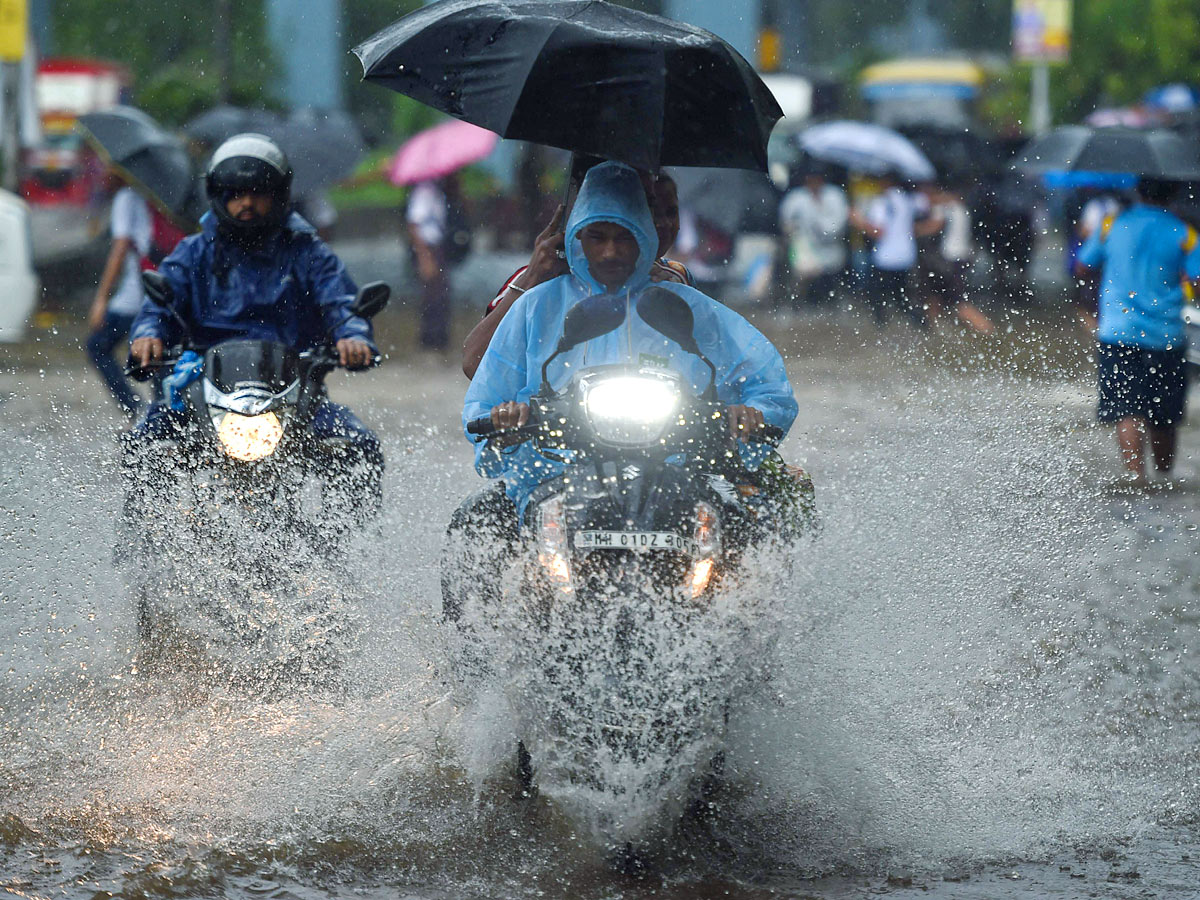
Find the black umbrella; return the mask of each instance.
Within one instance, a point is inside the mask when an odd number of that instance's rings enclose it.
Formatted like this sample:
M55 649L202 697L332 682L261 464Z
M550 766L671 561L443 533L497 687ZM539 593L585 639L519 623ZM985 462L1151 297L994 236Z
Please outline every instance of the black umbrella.
M703 29L596 0L439 0L406 16L353 49L364 66L364 77L459 118L511 138L622 161L647 170L666 165L767 169L767 138L782 113L773 96L746 60L726 42Z
M218 106L198 116L185 126L184 131L194 139L214 147L235 134L247 132L260 133L274 140L286 154L293 168L293 192L300 197L335 183L352 172L365 151L365 145L356 123L347 115L338 111L298 110L286 116L268 110Z
M88 114L79 117L78 124L85 137L107 164L118 170L127 181L185 229L192 229L196 223L191 214L196 195L196 180L187 151L180 140L161 130L154 120L140 111L129 107L116 107L108 111Z
M1094 128L1086 126L1063 126L1029 142L1016 156L1014 162L1019 171L1038 175L1050 172L1078 171L1131 173L1142 177L1169 180L1200 180L1200 153L1194 144L1171 132L1163 130L1142 130L1127 128Z
M758 172L703 168L679 168L672 173L677 185L680 206L689 208L695 215L731 235L746 232L778 234L778 216L781 194L767 175Z

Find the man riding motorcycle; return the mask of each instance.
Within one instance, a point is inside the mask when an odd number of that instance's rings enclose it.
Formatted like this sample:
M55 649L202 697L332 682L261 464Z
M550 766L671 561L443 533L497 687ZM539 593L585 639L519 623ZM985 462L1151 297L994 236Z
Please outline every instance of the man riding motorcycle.
M549 383L561 388L577 368L613 362L633 362L681 372L698 395L709 382L709 370L699 358L686 352L642 321L634 310L639 295L649 286L658 243L653 220L637 171L623 164L608 161L588 171L565 233L569 272L527 291L501 323L480 364L465 398L464 424L487 415L498 429L520 427L529 420L529 399L540 387L543 361L554 351L566 312L590 295L607 294L627 307L622 326L558 357L549 369ZM657 286L679 295L693 311L698 345L716 368L716 389L734 437L755 437L767 423L787 432L798 410L780 355L770 342L738 314L687 285L662 282ZM563 462L540 454L529 441L512 444L502 435L483 441L468 432L468 438L476 442L476 467L483 476L503 479L508 497L521 514L534 488L563 470ZM496 493L486 491L466 502L452 524L452 531L485 523L508 530L516 525L512 506L497 501ZM771 451L738 442L747 469L755 470Z
M339 259L290 205L292 171L284 153L270 138L256 134L239 134L224 142L214 153L205 180L211 208L201 219L201 232L187 237L159 266L173 297L173 310L147 301L131 328L131 361L143 369L162 359L165 348L186 336L195 346L208 347L232 339L274 340L299 350L333 341L340 364L349 369L366 368L376 356L371 323L350 311L357 289ZM309 426L317 439L333 438L343 442L345 459L358 474L354 488L358 516L374 515L380 507L383 458L378 439L347 407L322 398ZM126 436L126 466L136 465L137 451L153 441L176 436L184 423L179 413L160 400Z

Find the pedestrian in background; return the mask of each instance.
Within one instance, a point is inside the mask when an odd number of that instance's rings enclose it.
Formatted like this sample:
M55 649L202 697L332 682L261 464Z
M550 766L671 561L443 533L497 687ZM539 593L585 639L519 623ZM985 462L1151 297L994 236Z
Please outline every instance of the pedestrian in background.
M919 308L911 294L911 277L917 262L917 237L937 231L937 224L928 218L928 205L914 193L902 187L894 173L886 173L879 178L881 191L868 205L865 214L853 211L849 221L871 241L870 261L872 270L866 289L877 326L885 324L890 310L903 311L919 329L927 328L924 311Z
M939 231L931 234L920 246L922 299L930 322L936 321L949 306L955 315L979 334L994 333L994 325L986 315L967 299L968 277L975 258L975 249L972 238L973 226L970 212L960 193L949 187L930 185L925 191L929 206L930 228L935 224Z
M440 353L449 349L450 304L447 251L452 229L450 202L458 200L454 175L438 181L430 180L417 183L411 191L406 212L410 242L421 287L419 341L421 348Z
M1144 178L1138 185L1139 202L1117 216L1108 227L1095 230L1079 251L1078 262L1082 269L1101 269L1098 327L1098 419L1103 424L1116 424L1116 435L1126 472L1139 484L1146 480L1145 445L1148 440L1156 471L1164 475L1171 471L1175 457L1178 425L1183 421L1186 407L1186 333L1182 316L1185 282L1200 279L1200 256L1196 231L1165 209L1174 194L1175 183Z
M133 391L113 355L114 349L127 338L133 321L141 309L144 299L141 277L144 262L151 250L153 228L151 212L146 201L113 171L107 177L111 189L116 189L110 214L111 246L89 313L88 322L91 332L87 342L87 353L123 412L131 418L136 417L144 401Z
M821 169L812 166L801 170L801 178L785 195L780 204L780 225L786 238L788 267L790 274L790 296L793 309L800 302L811 304L829 300L834 292L839 274L845 267L847 255L846 231L849 220L849 207L845 192L839 187L829 182Z

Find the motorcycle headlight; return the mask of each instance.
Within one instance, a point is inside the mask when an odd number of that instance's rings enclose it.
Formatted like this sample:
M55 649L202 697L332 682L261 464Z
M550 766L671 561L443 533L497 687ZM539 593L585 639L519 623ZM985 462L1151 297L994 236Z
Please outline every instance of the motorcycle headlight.
M596 381L585 388L583 403L589 422L597 437L607 443L633 446L650 443L660 437L679 405L680 391L675 383L663 378L630 375L608 378Z
M240 461L253 462L266 458L274 452L283 435L283 427L277 415L272 410L250 417L227 411L213 411L213 417L219 442L227 455Z

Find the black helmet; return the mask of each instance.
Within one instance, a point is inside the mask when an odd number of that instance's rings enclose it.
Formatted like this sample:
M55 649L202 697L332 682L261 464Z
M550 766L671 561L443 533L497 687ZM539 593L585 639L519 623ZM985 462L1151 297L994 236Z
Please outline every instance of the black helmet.
M259 242L282 226L288 214L293 173L285 154L271 139L261 134L243 133L229 138L214 151L206 176L206 187L211 206L223 231L234 239L251 243ZM248 192L267 195L273 199L271 211L266 217L249 221L232 218L225 205L236 195Z

